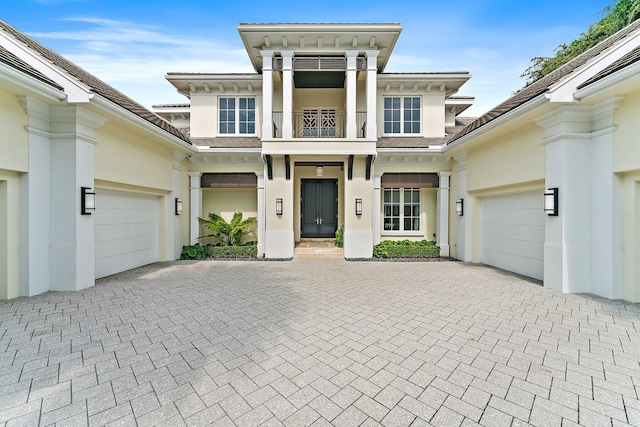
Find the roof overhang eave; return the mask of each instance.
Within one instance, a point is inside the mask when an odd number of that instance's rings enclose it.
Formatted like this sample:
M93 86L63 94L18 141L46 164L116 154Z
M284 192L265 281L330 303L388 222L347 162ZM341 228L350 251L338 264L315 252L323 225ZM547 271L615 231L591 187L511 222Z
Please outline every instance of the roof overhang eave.
M30 90L39 94L44 97L54 101L60 101L67 98L67 94L63 91L52 86L41 80L24 73L3 63L0 63L0 77L1 77L16 85L23 86Z
M633 78L637 78L638 74L640 74L640 61L632 64L614 73L592 83L578 90L574 94L574 98L579 101L584 100L592 96L595 96L620 84L624 83Z

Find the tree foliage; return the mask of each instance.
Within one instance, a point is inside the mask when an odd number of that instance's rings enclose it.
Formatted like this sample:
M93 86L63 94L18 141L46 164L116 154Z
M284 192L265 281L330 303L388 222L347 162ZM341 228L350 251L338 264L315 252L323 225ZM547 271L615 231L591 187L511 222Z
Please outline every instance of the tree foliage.
M561 44L555 50L555 56L551 57L536 57L532 58L530 65L521 76L526 78L526 87L552 72L584 52L639 18L640 18L640 0L616 0L613 6L609 6L601 12L606 15L600 20L590 26L587 33L582 33L580 37L568 44Z

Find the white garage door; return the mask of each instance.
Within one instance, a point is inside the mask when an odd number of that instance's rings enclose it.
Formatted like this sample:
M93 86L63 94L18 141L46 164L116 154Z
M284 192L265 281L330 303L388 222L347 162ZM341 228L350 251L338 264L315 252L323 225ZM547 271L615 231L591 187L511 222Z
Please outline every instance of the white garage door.
M542 202L542 191L534 191L481 198L480 203L480 259L482 263L494 266L540 280L543 278L544 239L545 230L544 226L545 220Z
M96 189L95 231L96 253L96 278L102 277L158 261L159 257L159 214L160 202L157 196L129 192L100 189Z

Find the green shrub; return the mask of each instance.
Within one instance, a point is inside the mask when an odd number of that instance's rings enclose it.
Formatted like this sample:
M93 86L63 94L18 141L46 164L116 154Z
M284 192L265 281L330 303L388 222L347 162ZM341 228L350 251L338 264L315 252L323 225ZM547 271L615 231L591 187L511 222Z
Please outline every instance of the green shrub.
M240 246L219 246L207 245L205 248L206 258L255 258L257 255L257 244L253 241L252 244L247 244Z
M181 255L180 260L205 259L205 248L198 243L187 246L183 246Z
M335 235L335 239L334 242L335 246L342 248L344 243L343 239L344 233L344 227L342 226L336 231Z
M376 245L375 245L373 249L373 256L377 258L386 258L388 257L388 253L387 248L384 243L380 243Z
M385 240L374 246L373 253L374 257L379 258L424 258L439 257L440 253L440 248L433 242L425 240L419 241L408 241L410 240L395 241Z

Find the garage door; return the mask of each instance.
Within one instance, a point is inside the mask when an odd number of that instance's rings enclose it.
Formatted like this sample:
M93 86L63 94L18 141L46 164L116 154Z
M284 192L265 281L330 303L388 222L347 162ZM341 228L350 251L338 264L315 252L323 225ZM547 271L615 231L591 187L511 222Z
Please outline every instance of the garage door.
M159 214L160 202L157 196L128 192L100 189L96 189L95 233L96 249L96 278L102 277L158 261L159 257Z
M480 203L480 258L481 262L530 277L542 280L543 274L545 219L542 207L542 190L481 198Z

